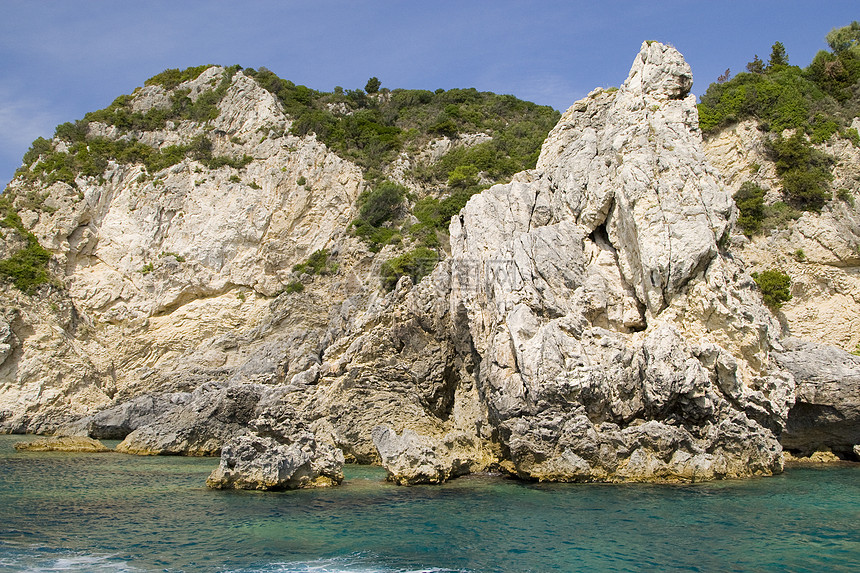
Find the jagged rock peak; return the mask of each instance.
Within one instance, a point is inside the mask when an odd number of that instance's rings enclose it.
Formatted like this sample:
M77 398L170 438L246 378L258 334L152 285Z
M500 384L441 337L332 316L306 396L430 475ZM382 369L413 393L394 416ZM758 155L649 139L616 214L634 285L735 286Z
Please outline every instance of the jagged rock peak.
M600 227L613 248L618 251L621 275L650 313L658 314L691 278L706 268L717 252L719 243L728 231L734 203L721 184L717 173L706 164L693 94L678 99L691 82L689 67L675 48L645 42L631 69L629 76L620 89L596 90L570 107L546 139L536 169L558 189L549 205L544 197L537 207L538 213L553 213L546 221L560 220L566 211L590 234Z
M464 307L480 361L479 384L516 474L527 479L570 480L707 479L779 472L783 464L776 436L794 399L792 378L767 364L776 325L752 291L751 281L738 264L720 252L733 218L732 199L704 158L689 68L675 49L646 41L621 89L596 90L569 108L545 141L536 169L473 197L451 225L453 308Z
M639 55L634 61L628 77L624 84L624 88L630 91L639 91L644 94L656 96L665 96L675 99L681 99L688 95L693 84L692 71L682 55L674 47L651 41L645 41L642 45Z

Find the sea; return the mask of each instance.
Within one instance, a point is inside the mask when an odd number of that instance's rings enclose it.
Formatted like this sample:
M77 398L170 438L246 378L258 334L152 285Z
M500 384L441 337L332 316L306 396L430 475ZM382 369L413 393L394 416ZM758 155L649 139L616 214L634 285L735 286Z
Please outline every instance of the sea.
M138 457L114 453L93 454L16 452L12 444L28 437L0 435L0 572L314 572L318 573L567 572L699 571L704 572L860 572L860 464L795 467L776 477L679 485L537 484L488 475L464 477L444 485L403 487L387 483L381 467L345 466L346 482L338 488L281 492L217 491L206 488L205 479L218 462L216 458Z

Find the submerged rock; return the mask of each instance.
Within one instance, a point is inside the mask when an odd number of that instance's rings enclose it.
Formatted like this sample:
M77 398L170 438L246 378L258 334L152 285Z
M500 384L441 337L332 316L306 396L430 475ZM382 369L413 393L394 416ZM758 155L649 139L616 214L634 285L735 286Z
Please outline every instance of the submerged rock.
M99 441L88 437L74 436L53 436L38 439L30 442L19 442L14 445L14 448L19 451L24 451L47 452L53 451L60 452L85 452L98 453L111 451L111 450Z

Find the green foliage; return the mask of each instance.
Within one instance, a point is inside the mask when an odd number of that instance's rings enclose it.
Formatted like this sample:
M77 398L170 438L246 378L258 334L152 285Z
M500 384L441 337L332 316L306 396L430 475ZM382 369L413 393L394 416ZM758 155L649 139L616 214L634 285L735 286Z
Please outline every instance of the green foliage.
M305 177L304 176L300 176L297 180L296 183L298 186L302 186L306 185L307 181Z
M320 249L311 254L307 260L303 263L296 264L292 269L296 274L325 275L336 272L338 265L329 260L331 255L327 249Z
M51 257L50 253L41 246L32 234L28 234L28 245L14 253L9 257L0 261L0 276L12 281L16 288L25 292L32 292L35 287L48 282L49 278L47 270L47 265Z
M381 86L380 80L376 77L371 77L366 84L364 89L367 94L373 94L378 92Z
M77 188L76 178L80 176L100 177L111 160L121 163L143 163L150 174L162 170L190 157L213 169L224 166L241 169L254 159L248 155L238 158L212 155L212 143L204 136L199 136L186 145L174 145L156 149L139 141L136 137L113 139L89 135L89 123L96 121L116 126L122 133L163 129L168 120L185 120L205 122L218 117L218 106L239 67L234 66L226 69L219 86L201 93L192 103L188 90L176 90L171 93L171 106L167 108L154 108L145 113L132 111L132 96L124 95L116 99L108 108L87 114L83 120L61 124L55 129L55 138L67 143L68 153L56 151L52 142L39 137L24 156L25 165L16 174L28 183L41 182L45 187L60 181ZM148 80L147 85L160 84L171 90L182 82L195 78L210 66L201 66L182 71L168 70Z
M290 132L301 137L312 132L330 148L339 154L354 161L369 171L378 172L406 146L426 141L435 136L457 137L460 133L485 132L494 138L488 154L484 149L484 163L469 162L480 170L490 172L490 179L497 180L534 166L543 140L559 118L559 113L549 107L532 104L508 95L500 95L469 89L439 90L391 90L389 98L369 98L365 95L379 89L375 82L369 81L364 90L345 91L341 89L331 93L318 92L279 78L267 69L243 71L280 99L286 112L294 118ZM433 172L432 179L445 182L449 172L462 163L452 162L444 173ZM348 113L335 112L333 106L346 106Z
M305 287L301 282L297 281L292 281L287 284L284 290L285 293L290 294L303 292Z
M153 77L145 81L145 86L156 85L160 85L169 90L184 82L193 80L200 76L204 71L213 65L204 65L202 66L190 67L180 71L179 69L167 69Z
M166 121L187 120L203 123L219 116L218 104L223 97L239 66L227 67L218 87L201 92L193 102L189 97L190 90L174 90L170 96L171 106L166 108L153 108L144 113L134 111L132 107L133 96L125 95L118 97L108 108L86 114L83 121L84 125L96 121L116 126L121 132L136 131L152 131L166 128ZM174 88L180 83L166 78L164 85ZM211 66L202 66L203 70ZM180 72L180 77L186 72Z
M860 93L860 47L858 43L860 24L854 22L849 26L833 30L827 37L832 52L820 51L806 69L789 65L784 46L778 42L774 44L769 62L766 68L757 56L747 67L749 73L743 73L724 83L713 83L702 97L699 106L700 126L704 133L711 133L741 119L755 118L767 129L779 133L788 128L799 128L809 134L816 143L844 130L852 118L860 114L860 104L854 94Z
M832 51L838 53L849 51L855 51L860 49L860 22L854 20L850 25L839 28L835 28L826 35L826 40Z
M182 263L186 261L185 257L174 252L165 251L158 256L161 258L169 257L173 257L177 262Z
M39 136L32 144L23 157L23 161L25 165L32 165L41 155L53 152L53 147L51 142Z
M758 273L753 273L753 277L755 281L762 293L765 304L773 310L779 309L784 303L792 299L790 292L791 281L789 276L778 270L771 269Z
M777 41L773 44L770 58L768 64L768 69L773 69L782 66L788 66L788 56L784 46L782 43Z
M803 210L819 211L824 204L832 198L829 182L833 179L830 170L833 158L817 150L809 144L801 131L797 131L791 138L778 137L768 142L768 148L775 162L777 173L782 179L784 193L790 203Z
M737 222L738 226L742 229L745 235L750 236L759 232L763 221L765 217L764 206L764 190L757 185L751 182L745 182L733 197L738 208L739 214Z
M384 181L373 189L362 193L358 200L360 220L372 226L377 227L393 219L401 209L406 192L405 188L395 183L388 181Z
M837 198L842 201L848 204L849 206L854 207L855 205L855 199L853 194L848 189L844 188L840 188L837 192Z
M803 213L782 201L778 201L771 205L764 206L764 219L761 224L761 229L764 233L776 229L783 229L787 227L791 221L798 219Z
M13 204L13 198L4 194L0 199L0 226L14 230L26 240L27 245L0 261L0 275L13 283L15 287L24 292L32 293L36 286L50 282L47 268L51 257L50 253L41 246L34 234L25 228Z
M438 254L432 249L425 247L418 247L382 264L381 269L382 286L386 290L391 291L402 276L409 276L415 285L424 277L431 273L438 259Z
M474 165L468 164L466 165L457 165L448 175L448 185L453 188L459 188L464 189L476 185L478 182L479 169Z

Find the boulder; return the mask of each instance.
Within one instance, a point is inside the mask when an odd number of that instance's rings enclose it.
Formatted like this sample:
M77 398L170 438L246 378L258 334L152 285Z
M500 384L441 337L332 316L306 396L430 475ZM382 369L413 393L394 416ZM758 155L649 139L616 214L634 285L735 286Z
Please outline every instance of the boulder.
M480 449L473 438L463 433L451 433L439 438L421 435L411 429L406 429L399 435L392 429L383 425L373 428L372 437L383 466L388 471L387 479L400 485L431 484L442 483L452 478L472 472L475 461L481 458L475 453Z
M332 486L340 484L343 479L342 467L344 462L343 453L332 445L317 443L312 434L304 433L293 437L289 443L283 443L273 438L256 435L244 435L233 438L222 447L220 463L205 482L210 488L224 489L279 490Z

